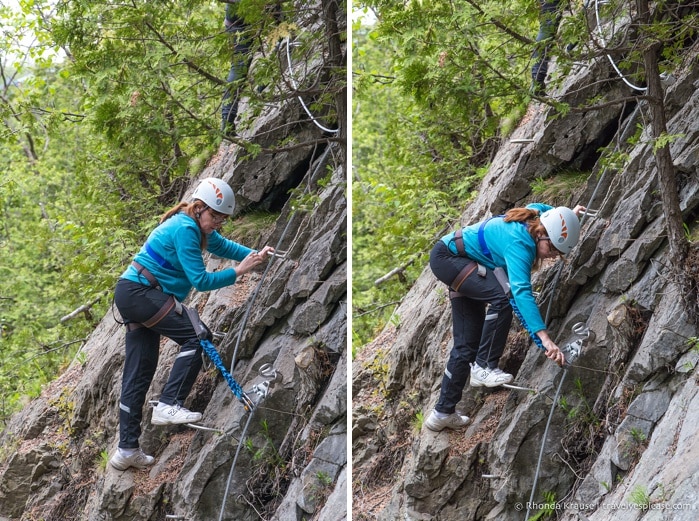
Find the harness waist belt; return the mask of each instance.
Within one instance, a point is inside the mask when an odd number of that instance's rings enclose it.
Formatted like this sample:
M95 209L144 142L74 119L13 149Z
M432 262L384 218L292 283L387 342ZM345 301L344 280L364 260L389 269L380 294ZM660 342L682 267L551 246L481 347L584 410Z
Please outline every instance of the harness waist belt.
M182 305L173 295L168 295L167 299L161 308L149 319L143 323L131 322L125 324L128 331L132 331L142 327L151 328L158 324L173 309L173 307L178 314L182 314ZM146 268L136 261L132 261L132 265L138 270L138 273L143 275L153 288L162 291L161 287L154 275Z

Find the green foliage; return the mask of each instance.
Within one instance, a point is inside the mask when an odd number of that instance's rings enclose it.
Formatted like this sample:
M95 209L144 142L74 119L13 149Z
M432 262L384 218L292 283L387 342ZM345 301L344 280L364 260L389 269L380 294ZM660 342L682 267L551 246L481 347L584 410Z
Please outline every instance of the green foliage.
M537 200L547 201L551 204L567 204L571 193L575 193L584 187L591 172L572 170L565 170L556 173L547 178L539 177L532 183L532 192L537 198Z
M269 423L265 419L260 422L261 429L260 432L263 442L259 447L256 447L253 441L249 438L245 440L245 447L252 455L253 462L258 465L273 467L281 467L285 465L285 461L276 447L270 431Z
M582 430L590 432L591 428L597 428L600 424L600 419L594 412L592 406L586 398L582 381L578 377L575 381L575 387L570 401L563 395L559 400L559 405L564 412L566 412L568 419L575 424L576 429L582 426Z
M629 502L637 507L645 510L649 508L651 503L650 495L647 489L644 485L638 484L631 491L628 498Z
M413 421L413 426L414 432L419 433L421 430L424 423L424 414L422 411L418 411L415 415Z
M98 457L96 462L99 469L104 472L107 468L109 460L109 454L107 450L106 449L101 451Z
M166 4L142 1L108 4L94 0L52 3L46 0L19 3L14 9L0 8L5 37L0 43L2 102L0 108L0 318L0 422L24 400L39 395L42 387L69 364L88 335L110 306L112 287L163 211L180 200L191 177L200 172L219 141L220 105L231 60L230 35L223 30L223 3L185 0ZM285 20L280 24L260 0L242 0L240 6L250 18L254 50L274 48L277 39L290 34L294 27ZM265 104L280 94L268 88L262 95L254 87L279 81L282 72L275 53L266 53L241 88L252 106ZM71 320L60 320L84 304L90 308ZM320 33L308 31L297 37L310 42ZM280 3L287 16L294 13L291 3Z
M543 494L543 503L537 503L537 509L533 516L529 517L532 521L536 521L551 518L556 511L556 505L555 492L548 491Z

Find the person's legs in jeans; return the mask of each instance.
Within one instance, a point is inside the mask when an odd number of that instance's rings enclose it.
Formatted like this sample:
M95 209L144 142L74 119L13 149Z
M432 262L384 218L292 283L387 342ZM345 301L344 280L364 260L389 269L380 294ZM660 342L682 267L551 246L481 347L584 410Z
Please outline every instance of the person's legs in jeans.
M452 310L453 332L453 345L443 377L440 397L435 408L438 413L449 414L455 412L455 406L460 400L463 389L470 373L470 365L475 359L480 341L485 311L485 305L477 300L461 294L450 291L450 298ZM430 255L430 267L437 278L449 287L457 277L468 265L472 263L471 259L452 254L443 242L439 241L434 246ZM467 280L478 276L476 271L469 276Z
M120 406L120 447L127 448L138 447L138 438L141 432L142 409L146 395L157 367L160 336L166 336L181 346L181 351L176 359L159 402L169 405L182 405L190 392L202 365L200 343L190 319L186 313L177 313L174 308L163 319L150 329L142 327L126 332L126 357L122 387L122 402ZM120 279L115 292L115 303L121 314L129 322L143 323L147 321L161 309L169 297L156 289Z
M235 84L246 77L250 51L250 43L245 33L247 30L247 26L241 22L236 22L227 29L234 39L233 56L230 69L227 78L228 86L225 91L223 96L221 113L222 117L222 125L221 130L225 133L233 133L235 130L235 120L238 110L238 104L240 92L240 86Z
M550 41L555 35L561 20L561 14L559 8L560 0L540 0L540 27L536 39L537 43L532 54L533 64L531 72L532 80L532 88L537 95L545 95L545 80L547 75L550 58L549 55L551 45ZM542 44L545 40L549 43Z
M480 367L494 369L498 367L498 363L505 347L507 338L512 321L512 309L509 301L502 287L491 270L487 270L487 276L483 279L484 285L483 296L489 305L485 317L476 362Z

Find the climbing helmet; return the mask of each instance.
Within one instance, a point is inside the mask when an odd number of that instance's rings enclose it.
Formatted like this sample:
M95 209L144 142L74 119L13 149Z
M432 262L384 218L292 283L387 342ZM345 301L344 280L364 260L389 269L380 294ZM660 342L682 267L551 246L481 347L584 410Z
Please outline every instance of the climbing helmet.
M214 178L204 178L194 191L192 195L192 199L198 199L202 201L215 211L228 215L232 215L235 207L235 199L233 191L229 185L220 179Z
M576 214L569 208L561 206L542 213L539 220L546 230L551 241L555 248L564 254L569 253L578 242L580 234L580 223Z

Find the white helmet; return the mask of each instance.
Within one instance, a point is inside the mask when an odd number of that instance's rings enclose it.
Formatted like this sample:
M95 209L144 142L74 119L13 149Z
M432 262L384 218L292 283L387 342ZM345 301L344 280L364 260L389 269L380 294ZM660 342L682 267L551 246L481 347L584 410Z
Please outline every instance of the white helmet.
M545 228L552 243L558 250L564 254L569 253L578 242L580 233L580 224L577 215L570 209L566 207L557 207L543 213L540 217L540 222Z
M192 198L201 200L205 203L212 209L218 212L228 215L232 215L235 207L235 200L233 191L229 185L220 179L214 178L207 178L202 180L192 194Z

